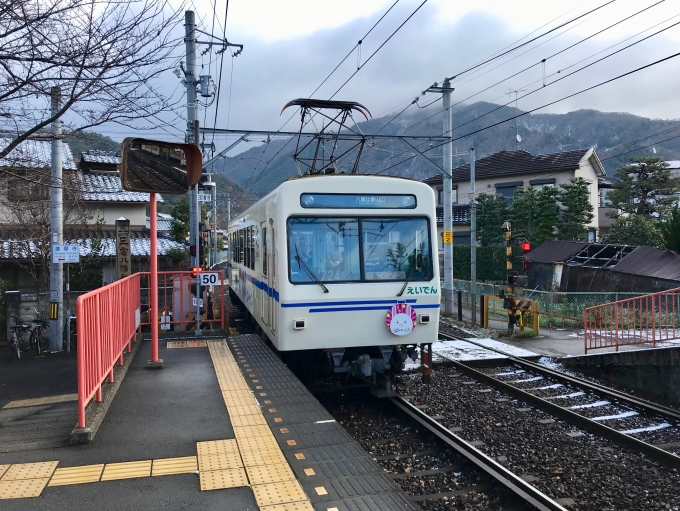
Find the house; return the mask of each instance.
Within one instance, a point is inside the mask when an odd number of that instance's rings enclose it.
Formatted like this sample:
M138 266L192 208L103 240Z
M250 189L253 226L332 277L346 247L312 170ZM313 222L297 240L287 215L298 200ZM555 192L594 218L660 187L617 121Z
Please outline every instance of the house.
M475 193L500 194L512 199L516 188L523 186L538 189L548 186L556 186L567 183L573 178L583 178L590 186L590 201L593 206L594 217L589 226L595 232L599 227L599 183L604 180L606 173L593 148L542 155L535 155L524 150L510 151L502 151L475 161ZM454 244L470 244L469 218L470 166L466 164L452 169L453 183L452 204ZM439 235L443 230L443 179L441 174L423 180L432 187L437 198L437 222Z
M130 220L131 251L133 272L149 268L150 241L147 217L149 194L123 191L118 171L120 158L112 155L89 152L82 155L79 162L73 156L67 143L62 143L62 186L64 205L64 243L79 245L80 258L93 254L93 248L102 258L103 281L94 285L107 284L115 279L115 220L123 217ZM22 303L22 307L37 306L37 295L46 295L49 280L50 228L49 186L50 182L51 144L49 140L32 138L23 142L6 157L0 160L0 278L4 281L6 289L18 289L31 303ZM159 229L158 252L160 269L172 265L167 255L171 248L185 249L184 245L176 242ZM12 138L0 136L0 143L4 148ZM44 298L39 309L45 309ZM157 201L162 202L162 197L157 193ZM162 218L157 222L164 225Z
M553 240L545 242L524 256L531 264L528 274L528 288L546 291L563 292L632 292L649 293L680 287L680 255L668 250L645 246L639 246L586 243Z

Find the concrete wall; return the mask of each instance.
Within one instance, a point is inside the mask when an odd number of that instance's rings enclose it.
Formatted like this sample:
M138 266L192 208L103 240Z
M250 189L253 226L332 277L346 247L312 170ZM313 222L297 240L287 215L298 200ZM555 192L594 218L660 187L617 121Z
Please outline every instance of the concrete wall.
M576 357L564 358L560 360L567 368L595 377L605 384L609 382L634 391L639 396L668 403L680 404L680 347L674 348L651 349L613 353L607 353Z
M121 217L127 218L130 222L131 228L142 228L146 226L146 211L147 203L117 202L111 202L107 203L94 203L90 206L91 216L91 220L87 223L92 225L96 224L97 217L104 219L104 225L110 227L115 226L115 221Z

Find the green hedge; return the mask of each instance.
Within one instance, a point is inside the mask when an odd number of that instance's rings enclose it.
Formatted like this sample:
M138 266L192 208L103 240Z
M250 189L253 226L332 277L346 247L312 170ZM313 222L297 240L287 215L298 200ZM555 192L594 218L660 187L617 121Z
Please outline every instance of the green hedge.
M476 251L477 259L477 280L484 281L506 281L506 251L505 247L477 247ZM470 247L463 245L455 245L453 248L453 279L470 280ZM513 259L513 266L516 271L521 271L521 263L516 256ZM518 249L512 250L516 254Z

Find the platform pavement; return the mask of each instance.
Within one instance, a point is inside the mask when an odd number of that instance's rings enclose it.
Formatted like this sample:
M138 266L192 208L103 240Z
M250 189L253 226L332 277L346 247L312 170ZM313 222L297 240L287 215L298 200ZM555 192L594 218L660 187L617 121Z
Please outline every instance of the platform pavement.
M0 465L50 461L59 461L58 468L96 464L193 456L197 454L197 442L233 438L233 431L218 384L216 373L207 348L168 349L161 342L159 355L165 361L163 370L150 370L146 367L150 354L150 342L143 342L93 443L86 445L0 453ZM164 509L181 510L256 510L257 506L252 491L247 487L201 492L198 474L186 474L107 481L45 488L40 497L2 500L0 506L3 511L42 509L71 511L75 509L119 510L123 509L146 510ZM27 427L26 437L33 433Z

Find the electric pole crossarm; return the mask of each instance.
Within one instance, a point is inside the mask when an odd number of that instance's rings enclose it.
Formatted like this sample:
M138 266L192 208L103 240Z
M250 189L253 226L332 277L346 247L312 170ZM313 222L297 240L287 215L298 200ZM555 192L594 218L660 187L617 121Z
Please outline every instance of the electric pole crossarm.
M421 156L423 160L439 172L445 174L450 178L453 176L449 173L444 169L435 163L431 161L428 157L407 140L403 139L399 139L420 156Z

